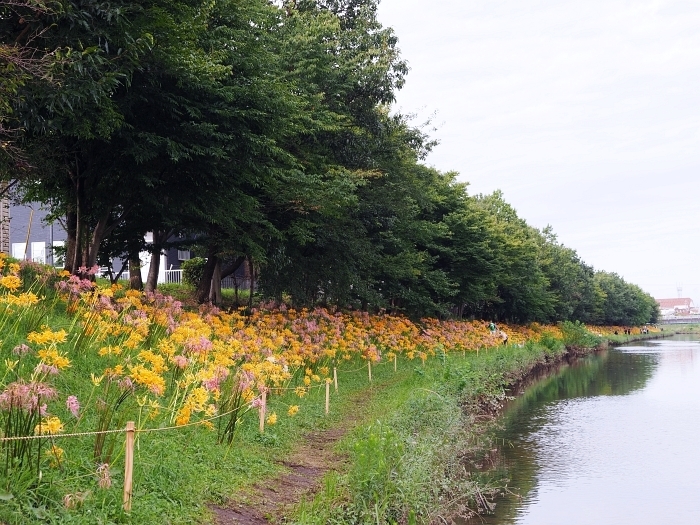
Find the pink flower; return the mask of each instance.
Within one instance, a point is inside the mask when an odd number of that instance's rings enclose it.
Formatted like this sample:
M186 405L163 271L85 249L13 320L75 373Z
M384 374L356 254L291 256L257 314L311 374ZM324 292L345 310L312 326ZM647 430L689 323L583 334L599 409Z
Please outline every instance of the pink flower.
M135 388L133 381L128 377L124 377L119 381L118 385L120 389L124 391L129 390L133 391Z
M186 350L190 353L195 353L199 354L206 353L213 348L213 344L210 340L203 336L198 337L200 338L192 338L186 341L184 346Z
M14 347L12 351L14 355L20 356L24 356L25 355L31 350L30 347L25 344L21 344Z
M38 382L27 383L19 381L8 384L6 388L0 395L0 409L6 410L10 410L19 408L28 412L34 412L38 410L43 414L46 409L46 405L39 406L40 401L55 399L57 395L56 390L47 384Z
M172 357L172 361L178 368L183 369L187 366L188 361L186 357L182 355L176 355Z
M72 395L67 398L66 403L67 408L73 416L77 418L79 413L80 407L79 402L76 396Z
M40 363L36 366L35 370L38 374L43 375L58 375L59 370L56 366L43 363Z
M109 466L106 462L102 464L98 465L96 472L98 477L98 486L103 489L107 489L111 487L112 483Z

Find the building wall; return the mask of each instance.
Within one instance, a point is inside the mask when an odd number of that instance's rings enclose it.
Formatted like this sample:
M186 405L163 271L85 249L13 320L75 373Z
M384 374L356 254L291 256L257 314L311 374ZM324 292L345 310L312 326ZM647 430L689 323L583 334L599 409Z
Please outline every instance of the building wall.
M5 223L7 231L6 253L18 259L28 259L46 264L63 265L62 259L54 253L50 246L63 247L68 236L60 223L47 224L46 219L48 212L42 209L38 202L24 205L9 205L9 220ZM180 270L182 262L191 257L191 251L172 248L161 255L159 282L167 282L165 270ZM143 252L139 254L142 262L141 272L143 280L147 278L151 257L151 253ZM0 252L2 249L2 202L0 200ZM123 262L119 259L114 259L113 266L115 273L121 269ZM149 242L151 234L146 234L146 241ZM29 235L29 241L27 246L27 235Z
M46 224L47 211L42 209L38 203L24 205L11 205L9 212L9 254L19 259L28 259L47 264L63 265L61 261L56 257L51 247L63 246L67 237L66 232L59 223ZM27 245L27 236L29 241Z

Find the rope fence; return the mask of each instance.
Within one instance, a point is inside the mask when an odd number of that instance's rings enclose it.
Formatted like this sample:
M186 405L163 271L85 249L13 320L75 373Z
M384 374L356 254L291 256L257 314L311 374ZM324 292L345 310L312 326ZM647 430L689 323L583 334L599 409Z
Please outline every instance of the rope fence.
M149 428L137 428L135 421L128 421L125 428L81 432L63 433L54 433L20 436L0 437L0 443L40 439L46 439L51 440L69 438L74 438L125 433L125 453L123 510L131 512L132 499L134 448L137 434L145 434L183 429L188 427L199 426L231 415L244 409L249 410L258 404L259 416L259 432L264 434L267 410L267 397L268 391L296 391L301 385L294 387L267 387L261 390L261 394L252 400L224 413L217 414L200 420L179 425ZM351 370L339 370L334 366L333 371L333 379L328 378L321 384L302 386L308 391L318 388L325 388L325 415L330 414L330 384L334 384L335 392L338 393L338 374L354 374L365 369L364 365L359 368ZM368 377L370 384L372 381L372 361L368 359L366 367L368 371ZM386 360L374 363L376 367L387 364L393 361ZM397 357L395 353L393 357L394 372L397 372Z

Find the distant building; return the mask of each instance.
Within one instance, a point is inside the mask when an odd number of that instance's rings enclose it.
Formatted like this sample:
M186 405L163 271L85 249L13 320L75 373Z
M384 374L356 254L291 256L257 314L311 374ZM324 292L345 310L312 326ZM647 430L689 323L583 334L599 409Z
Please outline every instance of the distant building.
M671 298L669 299L655 299L659 306L660 313L662 318L678 316L690 316L698 313L698 308L696 308L691 298Z
M0 201L0 252L10 255L10 216L9 212L10 206L9 199L3 197ZM2 188L1 184L0 188Z
M8 199L0 199L0 250L19 260L30 260L59 267L64 266L63 253L67 234L61 222L51 222L47 221L48 213L39 203L16 205L10 205ZM182 279L181 264L192 257L191 250L174 247L170 247L160 255L158 283L180 283ZM234 275L227 278L221 283L224 288L233 288L248 289L250 280L247 265L242 265ZM140 252L142 280L146 280L152 255L149 251ZM116 258L112 263L116 274L122 267L122 261ZM145 243L151 243L153 239L152 233L146 233ZM121 277L128 280L129 271L123 271Z
M17 259L26 259L45 264L57 266L62 266L63 262L57 255L55 250L64 246L67 236L65 231L61 225L45 221L48 214L37 202L27 205L12 205L9 209L9 218L6 224L9 234L7 253Z
M67 239L67 233L60 223L47 221L48 213L38 202L24 205L12 205L9 209L9 220L1 224L6 225L9 233L7 253L17 259L24 259L56 266L63 266L64 262L60 255ZM162 254L158 282L167 282L165 270L180 270L181 262L190 258L191 254L189 250L170 249L167 254ZM143 251L140 255L142 262L142 278L146 278L152 254ZM121 268L122 262L117 259L113 263L117 271ZM152 242L152 234L148 233L145 238L145 242ZM0 206L0 218L3 210Z

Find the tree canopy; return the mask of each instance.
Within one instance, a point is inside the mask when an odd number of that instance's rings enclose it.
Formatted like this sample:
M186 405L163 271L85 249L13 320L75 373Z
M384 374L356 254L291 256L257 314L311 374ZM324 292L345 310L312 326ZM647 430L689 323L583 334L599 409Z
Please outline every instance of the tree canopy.
M478 317L519 322L579 320L587 323L638 324L654 321L658 313L653 298L615 274L597 271L583 262L574 250L559 243L551 228L539 230L528 225L499 193L472 196L454 172L443 173L422 163L434 142L406 116L389 111L396 93L403 85L409 68L400 56L396 34L377 21L377 0L301 0L272 3L265 0L166 0L93 2L86 0L0 0L0 127L2 180L18 187L21 199L42 201L65 224L68 235L66 267L71 272L116 258L134 261L142 249L157 253L173 243L198 247L207 257L198 292L200 301L211 300L212 282L246 262L257 271L261 294L303 305L321 304L404 313L411 316ZM157 272L152 270L145 286L155 288ZM144 242L145 233L152 232L152 243Z

